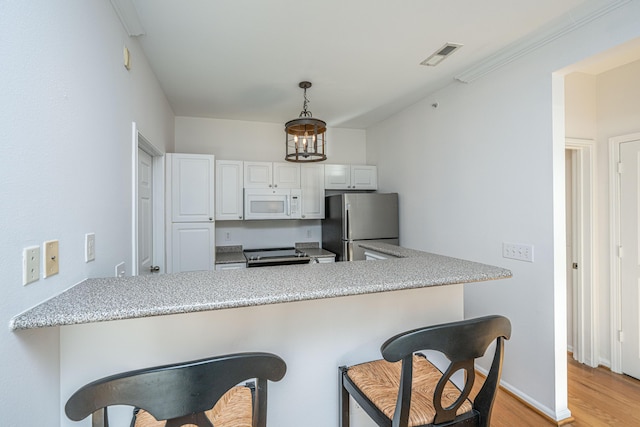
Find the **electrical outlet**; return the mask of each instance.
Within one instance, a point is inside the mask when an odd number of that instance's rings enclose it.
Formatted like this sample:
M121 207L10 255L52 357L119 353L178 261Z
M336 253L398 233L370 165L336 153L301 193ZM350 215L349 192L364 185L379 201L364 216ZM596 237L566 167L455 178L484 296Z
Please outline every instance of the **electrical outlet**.
M312 233L311 229L307 229L306 232L306 236L307 238L311 238L312 237Z
M85 234L85 262L89 262L95 260L95 233L89 233Z
M534 258L534 249L533 245L527 244L520 244L503 242L503 257L506 258L524 261L533 262Z
M26 285L35 281L39 280L40 272L40 246L31 246L33 247L23 248L23 285Z
M124 277L126 272L125 268L125 264L126 263L122 262L118 264L117 264L115 268L115 276L118 277Z
M59 273L59 244L58 240L53 240L44 242L44 268L45 266L44 275L45 278Z
M228 232L225 232L225 241L230 241L231 239L231 237L230 232L226 231Z

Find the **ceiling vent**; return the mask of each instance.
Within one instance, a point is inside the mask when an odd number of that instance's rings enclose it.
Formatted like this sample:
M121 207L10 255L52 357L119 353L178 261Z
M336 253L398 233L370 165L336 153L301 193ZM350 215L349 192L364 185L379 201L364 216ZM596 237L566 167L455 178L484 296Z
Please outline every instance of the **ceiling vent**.
M420 63L420 65L431 66L436 66L446 58L463 46L462 44L451 43L447 43L431 55L426 59Z

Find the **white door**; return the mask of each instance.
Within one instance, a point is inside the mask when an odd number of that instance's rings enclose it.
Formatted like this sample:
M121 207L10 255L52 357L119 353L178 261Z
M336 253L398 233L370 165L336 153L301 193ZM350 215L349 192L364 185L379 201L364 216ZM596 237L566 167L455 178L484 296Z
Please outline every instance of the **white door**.
M301 219L322 219L325 217L324 170L324 166L316 164L303 164L301 167L301 184L302 200Z
M273 166L271 162L248 162L244 161L244 188L271 188L273 179Z
M173 222L190 222L213 221L214 217L214 155L186 154L171 154L171 176L172 218Z
M215 248L214 223L173 223L172 228L172 273L191 271L203 271L215 269Z
M238 161L216 160L215 205L215 220L239 220L243 219L243 161Z
M369 165L351 165L351 188L355 189L368 190L377 190L377 167Z
M273 186L280 189L296 189L300 188L300 165L295 163L285 162L287 163L273 163Z
M640 237L640 212L638 206L640 202L640 140L620 143L620 160L621 164L620 185L620 245L622 249L622 255L620 259L621 295L621 316L623 336L622 345L622 372L640 379L640 317L639 313L640 283L640 253L639 249Z
M325 189L333 190L334 189L347 189L351 188L351 169L349 165L337 165L325 164Z
M152 157L143 150L138 149L138 199L137 203L138 207L138 225L137 230L138 236L137 243L138 275L149 274L152 272L153 255L153 204L152 200L153 190L152 186L153 178L153 166Z

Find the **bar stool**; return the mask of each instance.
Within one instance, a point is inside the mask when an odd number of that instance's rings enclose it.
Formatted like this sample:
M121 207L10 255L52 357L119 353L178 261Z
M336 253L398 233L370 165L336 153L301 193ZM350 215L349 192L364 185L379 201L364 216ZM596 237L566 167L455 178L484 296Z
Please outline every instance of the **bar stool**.
M339 367L340 403L340 427L349 427L349 396L351 395L377 425L390 427L467 426L489 427L491 414L501 374L504 346L504 340L511 337L511 325L509 320L502 316L488 316L421 328L399 334L386 341L380 349L384 359L347 367ZM468 398L475 379L474 360L482 357L490 344L495 341L496 345L491 367L483 385L473 401ZM451 361L444 374L423 355L416 352L421 350L438 350ZM450 380L451 376L460 370L464 371L464 385L461 392Z
M130 405L135 407L131 426L142 427L178 427L189 423L199 427L231 427L242 426L265 427L267 407L267 380L278 381L284 377L287 365L280 357L269 353L238 353L182 363L136 370L105 377L83 386L70 397L65 406L65 413L71 420L78 421L92 415L92 427L108 427L107 407L113 405ZM252 381L244 385L238 385L247 380Z

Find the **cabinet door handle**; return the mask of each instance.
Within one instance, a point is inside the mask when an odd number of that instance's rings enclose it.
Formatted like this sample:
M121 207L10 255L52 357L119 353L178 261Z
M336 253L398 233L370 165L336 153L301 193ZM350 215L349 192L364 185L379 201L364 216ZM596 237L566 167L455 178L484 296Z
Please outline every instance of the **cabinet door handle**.
M211 217L209 217L209 221L212 221L214 219Z
M242 216L239 216L239 219L242 219Z
M158 266L150 266L149 268L151 272L158 272L160 269L160 267Z

